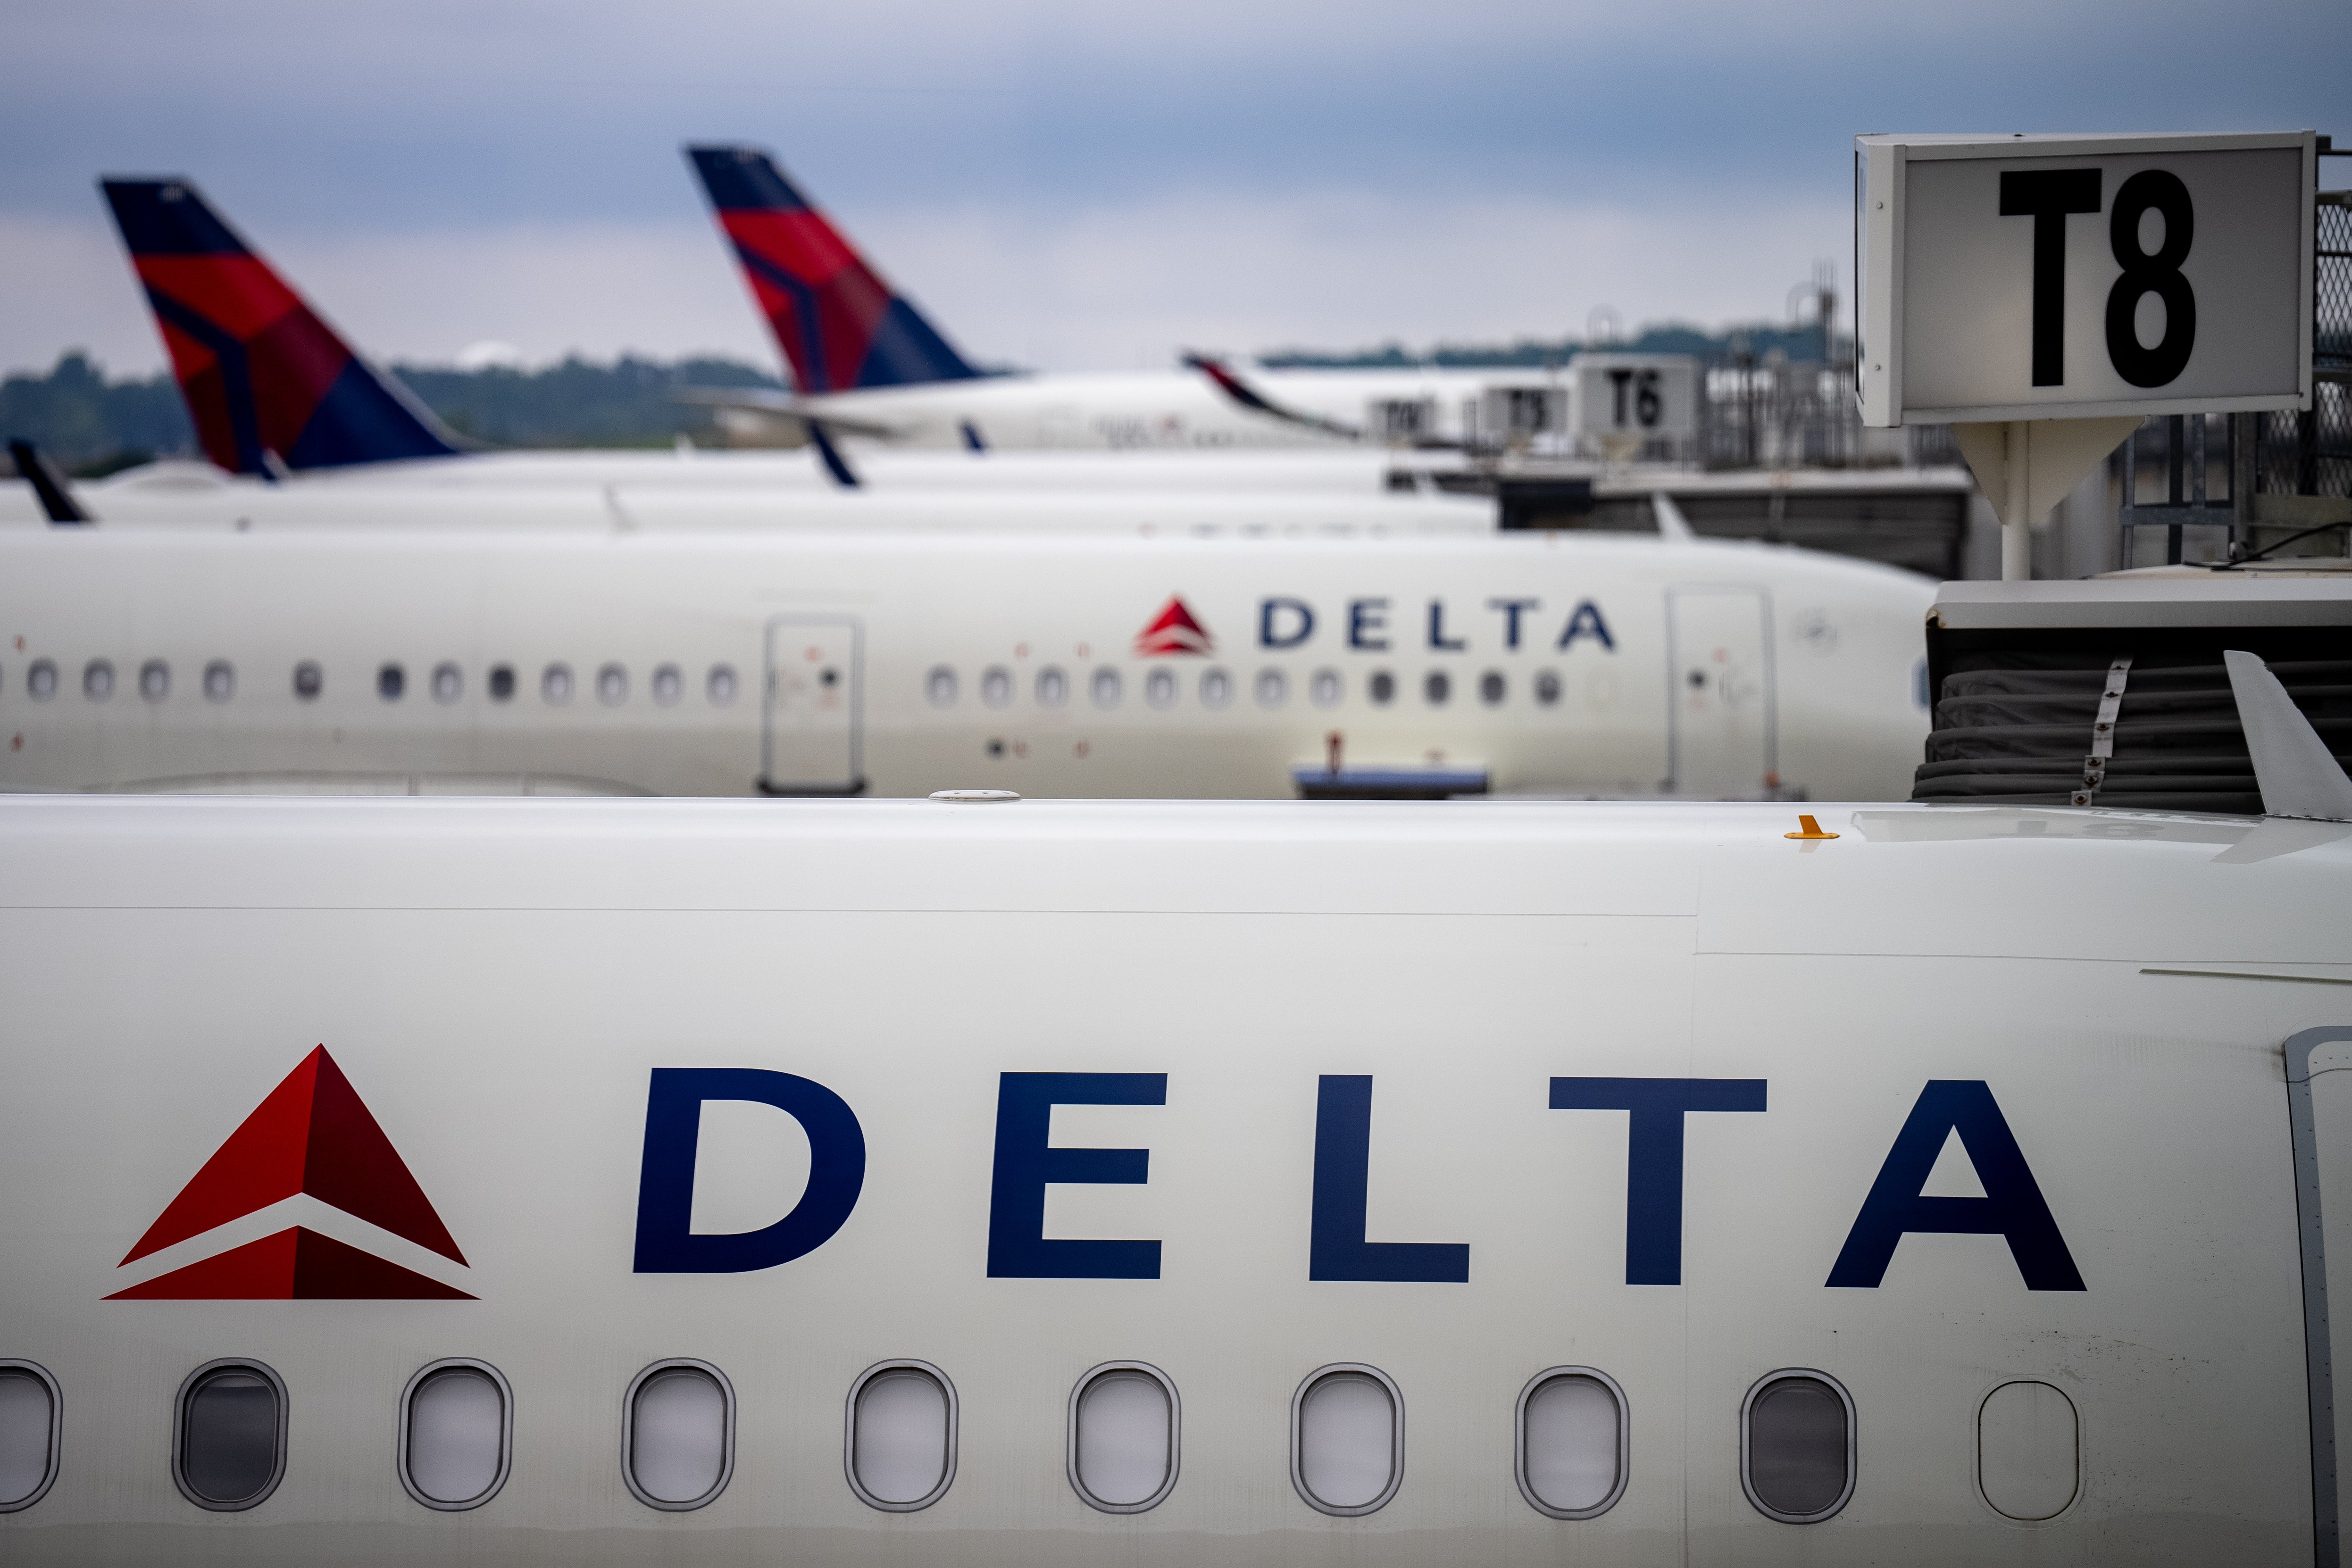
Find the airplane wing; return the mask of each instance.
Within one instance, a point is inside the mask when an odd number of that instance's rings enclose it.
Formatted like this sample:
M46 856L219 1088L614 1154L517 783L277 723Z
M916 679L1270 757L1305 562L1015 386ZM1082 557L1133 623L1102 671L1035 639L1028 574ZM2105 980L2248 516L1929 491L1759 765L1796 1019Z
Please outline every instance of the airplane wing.
M679 387L672 390L673 400L695 405L749 410L812 426L821 423L834 435L846 434L885 440L903 437L906 433L897 426L868 418L845 416L818 405L813 405L791 392L763 387L723 388L702 387Z
M1278 420L1318 430L1349 441L1363 441L1370 438L1362 426L1286 406L1265 395L1221 360L1196 353L1184 353L1182 363L1200 372L1238 405ZM1417 449L1477 451L1492 450L1492 443L1422 436L1410 444Z
M1361 426L1287 407L1265 396L1217 358L1188 351L1181 358L1185 366L1200 371L1231 400L1245 408L1287 423L1315 429L1342 439L1359 442L1366 437Z

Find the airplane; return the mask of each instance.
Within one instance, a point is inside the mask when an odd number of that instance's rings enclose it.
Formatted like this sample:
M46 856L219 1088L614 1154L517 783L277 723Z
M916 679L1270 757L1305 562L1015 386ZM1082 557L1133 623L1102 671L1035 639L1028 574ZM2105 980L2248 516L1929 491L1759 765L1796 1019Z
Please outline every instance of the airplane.
M393 378L358 352L183 177L122 178L100 182L152 310L205 458L223 473L258 482L461 486L600 484L804 489L845 482L828 431L964 452L1002 447L1159 453L1166 459L1264 454L1265 460L1234 471L1349 490L1377 489L1391 455L1383 444L1349 445L1241 406L1190 371L1131 378L978 377L968 382L995 437L980 437L981 424L923 435L903 411L878 424L845 405L814 421L771 397L757 409L814 434L830 479L803 452L686 452L470 450ZM1214 471L1213 461L1145 468L1095 462L1076 467L1077 480L1058 477L1054 462L1033 459L995 476L983 464L908 464L883 482L1087 486L1123 489L1181 482L1235 488L1236 479L1189 479L1180 476ZM1383 419L1433 419L1439 395L1475 395L1477 387L1422 374L1323 373L1274 378L1286 397L1320 388L1364 416L1368 398L1403 397ZM1099 402L1097 393L1132 380L1148 390L1148 405ZM180 490L192 482L175 468L121 477ZM883 453L862 442L849 484ZM1192 417L1210 421L1199 441L1179 432ZM741 405L745 396L704 392L701 401ZM907 406L927 419L921 393Z
M847 460L818 425L819 452L731 451L467 450L399 384L356 351L183 179L111 179L101 183L142 281L209 462L164 459L83 485L52 484L66 507L105 523L254 526L277 521L408 525L428 498L433 519L479 525L692 526L832 526L851 520L876 526L1191 529L1486 530L1496 522L1491 504L1434 492L1444 455L1425 455L1401 471L1383 449L1330 447L1321 450L1001 453L977 462L969 454L866 447ZM31 484L0 484L0 522L37 522L58 510ZM858 510L828 508L827 497L853 492ZM1034 509L983 498L1040 494Z
M1468 446L1566 431L1568 391L1560 374L1434 369L1358 371L1253 370L1244 383L1213 357L1189 353L1181 370L983 375L908 299L895 289L761 148L705 143L686 150L754 300L793 375L793 392L706 388L688 395L714 406L834 423L845 433L898 445L950 448L1328 448L1338 443Z
M0 1053L12 1088L0 1100L0 1552L11 1563L434 1562L1328 1563L2312 1564L2338 1561L2343 1508L2336 1370L2352 1358L2332 1267L2352 1252L2352 780L2263 775L2265 816L1992 805L1034 802L983 789L908 802L0 799Z
M1889 567L1759 543L1603 534L1153 538L1102 532L257 528L243 531L59 526L0 531L0 788L598 788L678 795L922 795L978 781L1031 795L1129 796L1529 792L1864 798L1904 794L1927 730L1922 628L1933 584Z
M1108 532L1150 536L1493 534L1502 520L1493 499L1430 489L1384 486L1376 471L1358 465L1265 465L1192 455L1035 461L1039 454L1016 454L979 465L933 453L905 453L857 466L864 482L845 489L793 465L746 470L730 462L708 482L674 482L649 465L604 465L592 458L497 465L499 475L440 482L418 474L298 479L276 485L223 474L207 463L160 462L89 483L0 486L0 527L77 522L131 529L499 529L628 531L638 530ZM1132 460L1133 474L1106 472Z

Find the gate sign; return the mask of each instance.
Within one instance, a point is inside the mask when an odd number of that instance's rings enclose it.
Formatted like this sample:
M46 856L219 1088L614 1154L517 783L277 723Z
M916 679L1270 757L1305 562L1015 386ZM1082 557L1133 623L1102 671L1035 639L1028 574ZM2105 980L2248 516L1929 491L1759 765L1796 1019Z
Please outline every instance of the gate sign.
M1582 443L1589 446L1606 437L1619 436L1644 440L1688 441L1696 437L1697 361L1687 354L1599 353L1585 353L1570 360L1571 395L1570 426Z
M2310 406L2315 136L2309 132L2267 134L1964 137L1868 135L1856 138L1857 368L1865 426L2301 408Z

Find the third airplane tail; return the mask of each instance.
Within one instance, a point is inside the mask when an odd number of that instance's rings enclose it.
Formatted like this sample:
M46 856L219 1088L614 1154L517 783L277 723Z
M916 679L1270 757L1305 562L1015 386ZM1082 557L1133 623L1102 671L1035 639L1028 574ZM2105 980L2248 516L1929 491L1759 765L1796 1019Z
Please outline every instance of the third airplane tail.
M912 304L891 289L828 219L794 186L767 153L751 146L694 146L687 149L760 308L793 370L799 393L807 395L972 378L979 374Z
M110 179L100 182L164 341L199 439L211 461L233 472L264 475L292 469L455 454L457 445L412 395L358 354L205 203L193 184L184 179Z

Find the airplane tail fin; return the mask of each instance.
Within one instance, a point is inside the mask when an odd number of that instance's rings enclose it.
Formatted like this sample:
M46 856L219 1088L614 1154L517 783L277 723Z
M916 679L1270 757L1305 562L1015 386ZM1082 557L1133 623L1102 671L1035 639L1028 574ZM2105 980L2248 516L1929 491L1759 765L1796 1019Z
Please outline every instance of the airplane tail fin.
M765 152L749 146L718 145L686 149L803 395L973 378L978 374L912 304L891 289L828 219L801 194Z
M293 469L457 453L456 441L409 393L355 353L183 179L106 179L100 182L159 327L199 439L212 462L233 472L268 476L280 468Z

